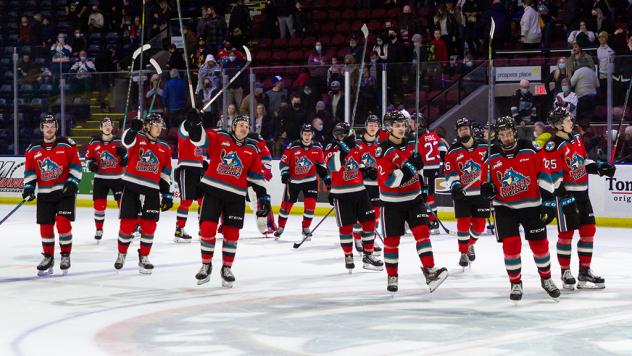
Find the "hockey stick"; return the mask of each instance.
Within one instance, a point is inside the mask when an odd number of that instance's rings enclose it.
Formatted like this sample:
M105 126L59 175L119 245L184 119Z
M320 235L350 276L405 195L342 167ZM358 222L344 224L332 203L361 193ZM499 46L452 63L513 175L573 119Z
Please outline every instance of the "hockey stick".
M246 55L246 62L244 66L230 79L227 85L222 87L203 107L199 112L203 112L215 101L216 101L219 96L223 94L224 88L228 88L244 71L248 68L252 61L252 57L249 50L246 46L242 46Z
M451 232L442 222L438 217L438 215L433 212L430 208L427 203L424 203L425 206L429 213L434 216L436 220L443 229L444 230L446 234L448 234L452 236L457 236L456 232Z
M151 58L150 61L151 64L154 68L159 76L159 77L156 88L152 96L152 98L150 106L147 112L147 116L148 115L152 112L154 105L156 96L159 90L159 87L161 83L162 75L162 70L160 66L155 60L155 59Z
M142 82L143 60L143 51L141 51L140 54L139 70L138 81L139 89L138 98L139 98L138 102L137 119L141 119L143 117L142 112L142 100L139 99L142 97L141 89L142 87ZM144 44L145 21L146 6L146 0L142 0L142 5L141 26L140 31L141 29L141 37L140 42L142 48Z
M419 138L418 140L419 128L419 112L420 102L419 98L420 92L420 50L419 46L415 49L416 55L416 77L415 81L416 85L415 114L415 132L414 155L418 155Z
M608 163L612 164L614 161L618 144L620 138L622 125L625 118L625 113L627 108L630 91L632 87L632 78L630 78L630 79L624 102L624 105L621 117L621 119L618 126L616 139L611 153L610 162Z
M375 229L375 233L382 242L383 246L384 244L384 240L381 235L378 231L379 230Z
M24 198L19 204L15 207L0 221L0 225L1 225L18 210L26 201Z
M183 49L185 60L186 73L187 77L189 91L191 104L192 108L196 108L195 101L195 97L192 85L188 56L188 52L186 47L186 43L183 24L180 0L176 0L178 19L181 34L183 42Z
M357 107L359 99L359 94L362 80L363 72L365 65L365 58L367 49L368 41L368 37L369 31L367 25L363 24L361 31L364 37L363 53L361 59L360 67L360 71L358 77L358 83L356 88L355 99L354 105L351 118L351 126L353 129Z
M126 100L125 107L124 111L123 124L122 128L125 129L127 116L129 107L130 95L131 94L132 78L135 60L141 53L151 48L151 44L145 44L134 51L132 55L132 59L130 67L129 80Z
M322 223L331 213L334 209L333 206L330 210L320 221L310 232L309 234L304 236L302 240L299 242L294 243L293 248L297 249L298 248L305 242Z
M488 107L488 120L487 124L488 130L487 147L487 151L486 156L488 169L487 182L491 182L491 162L489 158L491 150L491 142L492 130L491 126L493 118L495 114L495 99L494 82L495 82L493 66L492 49L492 44L495 31L495 22L493 18L491 18L491 23L489 37L490 37L488 47L489 84Z

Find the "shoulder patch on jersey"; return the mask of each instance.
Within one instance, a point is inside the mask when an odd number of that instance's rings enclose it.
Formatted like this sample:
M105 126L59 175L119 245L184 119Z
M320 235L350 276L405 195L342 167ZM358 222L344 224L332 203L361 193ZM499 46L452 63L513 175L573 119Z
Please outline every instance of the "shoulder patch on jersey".
M534 148L538 151L542 149L542 148L536 141L532 141L532 144Z
M382 147L380 146L378 146L375 151L375 157L377 158L381 158L381 157L383 153Z
M555 142L551 140L545 144L545 150L550 152L555 150Z
M329 143L326 148L326 150L330 150L334 148L334 144L330 143Z

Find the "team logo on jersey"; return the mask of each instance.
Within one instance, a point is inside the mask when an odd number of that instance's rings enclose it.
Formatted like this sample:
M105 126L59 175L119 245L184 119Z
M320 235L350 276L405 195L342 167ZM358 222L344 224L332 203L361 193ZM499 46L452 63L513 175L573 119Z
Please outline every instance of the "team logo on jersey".
M460 178L462 184L466 185L480 178L481 172L481 165L478 164L470 159L468 159L464 164L459 162L458 166L461 173Z
M572 157L565 157L565 161L567 165L570 169L569 175L573 180L577 180L586 175L586 170L584 165L585 159L575 152Z
M511 167L505 171L504 174L497 172L497 176L501 184L500 191L500 196L505 197L515 195L528 190L528 188L531 182L531 178L525 176L520 173L516 171Z
M372 167L376 166L376 160L367 152L365 152L362 157L361 159L361 163L366 167Z
M228 175L238 178L240 177L243 165L238 155L235 151L231 151L227 153L223 149L220 155L221 159L221 163L218 165L217 171L219 174Z
M42 160L37 162L40 169L41 177L42 181L47 181L54 180L61 176L63 169L56 163L47 157Z
M552 141L548 141L545 146L545 150L548 151L553 151L555 148L555 143Z
M118 164L118 159L108 151L104 151L100 154L99 161L99 168L116 168Z
M302 175L308 173L313 165L313 163L305 156L301 156L296 158L295 163L295 167L294 171L296 175Z
M356 179L358 177L360 165L352 158L349 158L346 162L344 171L343 172L343 180L347 181Z
M196 147L194 151L194 155L197 157L206 157L206 150L204 148L200 147Z
M158 173L160 164L159 160L155 154L150 150L139 149L139 158L136 165L136 171L141 172Z

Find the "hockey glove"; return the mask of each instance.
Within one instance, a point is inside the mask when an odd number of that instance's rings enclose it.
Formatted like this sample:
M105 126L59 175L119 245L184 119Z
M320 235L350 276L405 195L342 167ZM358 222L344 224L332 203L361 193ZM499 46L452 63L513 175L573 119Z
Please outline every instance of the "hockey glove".
M331 180L330 176L327 176L323 178L323 182L325 185L328 191L331 190Z
M408 159L406 164L408 164L412 165L415 169L417 171L421 170L423 167L424 166L421 155L417 154L412 154Z
M330 193L328 196L328 200L330 205L334 206L334 196Z
M265 217L270 213L271 209L270 196L267 194L264 195L258 198L258 209L256 213L257 218L258 217Z
M119 158L123 158L126 155L127 151L124 147L120 146L117 146L115 150L116 154Z
M90 160L88 164L88 168L90 171L95 173L98 172L98 167L99 169L98 163L96 161Z
M547 201L543 201L541 207L540 218L542 222L547 225L553 221L557 214L556 208L556 204L555 200L545 200Z
M611 178L615 176L616 170L616 166L603 162L599 162L598 164L597 162L597 172L599 176L604 176L604 175Z
M203 159L202 164L203 173L207 171L209 165L208 161L204 160Z
M201 124L202 123L202 119L201 115L197 110L193 109L191 109L187 114L187 119L191 125L192 126L197 126Z
M480 191L482 197L487 200L491 200L495 198L497 193L496 188L491 182L486 182L481 185Z
M143 124L142 120L137 119L133 119L130 123L130 129L134 131L134 132L138 132L142 130L143 126Z
M451 192L453 200L460 200L465 198L465 193L461 185L460 184L456 184L451 188Z
M62 193L63 195L67 197L74 196L77 194L78 188L78 183L71 179L66 182L63 188Z
M24 187L22 195L23 199L27 201L31 201L35 199L35 187L31 185L28 184L24 186Z
M162 212L166 211L172 208L173 207L173 203L172 194L163 194L161 203L160 208Z
M374 180L378 179L377 178L377 171L375 167L363 167L365 168L361 168L360 170L362 174L365 179Z
M289 182L289 174L287 173L283 173L285 174L281 174L281 182L284 184L288 184Z
M351 135L350 135L346 137L341 141L350 149L348 150L350 150L354 148L356 146L355 137Z

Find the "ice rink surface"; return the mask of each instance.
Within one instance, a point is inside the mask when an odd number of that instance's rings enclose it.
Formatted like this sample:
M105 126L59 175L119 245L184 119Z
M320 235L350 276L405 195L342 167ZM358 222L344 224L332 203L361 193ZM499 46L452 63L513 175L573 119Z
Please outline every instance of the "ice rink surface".
M130 248L125 268L118 274L114 269L118 227L117 210L108 209L103 242L97 246L93 239L94 229L92 209L79 209L73 232L72 268L66 277L59 273L59 248L56 244L56 267L53 276L38 278L35 267L40 261L41 244L33 206L25 206L0 227L0 355L277 355L281 354L386 355L400 354L569 355L632 354L632 229L598 228L592 268L606 279L606 290L563 292L559 304L550 299L541 288L530 250L523 244L522 270L525 295L518 307L508 300L509 284L504 267L502 249L493 236L483 236L476 245L477 258L469 272L458 267L457 238L445 234L432 238L437 265L448 267L450 275L443 285L431 295L427 290L411 235L403 238L400 251L400 290L394 297L386 291L386 272L365 271L358 257L353 275L346 272L334 218L328 218L316 232L313 240L294 250L291 245L299 239L300 216L292 216L280 241L260 238L252 216L248 216L241 237L233 270L237 281L232 290L220 287L221 239L217 243L211 282L197 287L194 276L201 265L198 240L190 244L174 244L175 211L161 215L150 259L156 267L152 276L138 274L135 240ZM553 276L556 284L561 288L559 267L555 254L556 232L549 226ZM187 231L197 235L195 214L191 214ZM574 245L573 272L577 277L577 258ZM1 217L13 207L1 205Z

